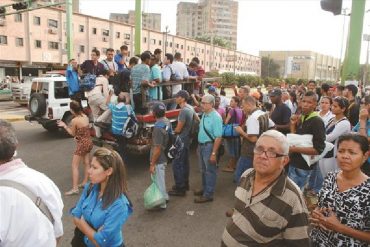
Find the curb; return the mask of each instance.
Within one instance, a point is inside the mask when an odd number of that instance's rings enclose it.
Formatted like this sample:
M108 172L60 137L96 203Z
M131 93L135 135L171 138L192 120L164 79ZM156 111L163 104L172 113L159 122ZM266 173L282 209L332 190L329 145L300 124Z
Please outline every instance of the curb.
M9 122L14 122L25 121L25 120L24 116L16 115L3 115L2 113L2 116L0 118Z

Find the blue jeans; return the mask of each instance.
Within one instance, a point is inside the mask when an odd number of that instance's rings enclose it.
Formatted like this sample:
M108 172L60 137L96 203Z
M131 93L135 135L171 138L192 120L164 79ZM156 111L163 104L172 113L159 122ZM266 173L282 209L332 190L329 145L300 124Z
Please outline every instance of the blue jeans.
M245 171L250 168L253 168L253 158L249 157L246 157L240 156L237 163L235 172L234 177L234 181L238 183L239 183L240 178Z
M312 171L313 170L305 170L294 167L291 163L289 166L289 170L288 177L294 181L301 190L302 191L304 190L304 186L305 186Z
M204 145L199 145L198 151L199 155L199 163L201 171L202 176L203 196L209 198L213 198L217 177L217 164L212 164L209 162L212 152L213 147L213 143L209 143Z
M176 189L179 190L184 190L187 184L188 186L189 182L189 148L185 147L184 148L179 157L179 158L173 160L173 171Z
M317 193L321 190L323 183L323 177L319 166L317 162L314 166L309 178L308 187L308 189L310 189Z
M168 194L166 190L165 179L165 173L166 163L161 163L163 164L156 164L155 169L155 174L157 185L159 189L162 193L166 200L169 200L169 198ZM166 203L160 206L163 208L166 208Z

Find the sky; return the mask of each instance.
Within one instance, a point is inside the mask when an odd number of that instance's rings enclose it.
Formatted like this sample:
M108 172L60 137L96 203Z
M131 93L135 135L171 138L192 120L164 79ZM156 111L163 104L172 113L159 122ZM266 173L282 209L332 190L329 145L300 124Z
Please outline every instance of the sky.
M339 58L343 39L345 46L350 18L339 15L335 17L331 12L323 11L320 6L320 0L238 0L239 4L238 19L238 38L237 49L250 54L258 55L260 50L310 50L333 56ZM108 19L110 13L125 13L135 8L135 0L80 0L80 11L85 14ZM143 4L143 11L147 12L162 13L162 18L161 23L163 32L167 25L173 35L176 33L176 10L179 0L142 0ZM363 32L370 34L370 12L365 15ZM361 55L361 62L364 63L366 59L366 53L367 43L363 41ZM342 8L347 8L350 13L351 5L351 0L343 0ZM370 9L370 1L367 1L366 10ZM195 0L182 0L189 2L198 2ZM343 37L343 27L345 27L344 38Z

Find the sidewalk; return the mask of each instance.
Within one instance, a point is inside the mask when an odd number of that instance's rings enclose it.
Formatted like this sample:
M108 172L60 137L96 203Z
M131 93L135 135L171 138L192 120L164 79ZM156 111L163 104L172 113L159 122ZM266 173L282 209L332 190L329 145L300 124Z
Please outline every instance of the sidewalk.
M3 119L10 122L25 121L24 116L20 115L3 114L2 115L1 113L0 119Z

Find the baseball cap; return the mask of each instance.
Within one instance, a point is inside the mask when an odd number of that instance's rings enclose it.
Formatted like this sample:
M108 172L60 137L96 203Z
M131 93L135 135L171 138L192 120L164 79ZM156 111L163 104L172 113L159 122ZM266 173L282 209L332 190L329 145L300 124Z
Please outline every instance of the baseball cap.
M208 92L216 92L216 88L213 86L209 86L208 88Z
M188 92L185 90L181 90L175 95L176 99L178 97L185 98L183 99L188 100L190 96Z
M155 115L161 115L161 113L164 114L166 110L166 106L163 103L159 102L157 104L156 102L153 106L152 111Z
M276 88L272 90L269 94L269 96L281 96L282 94L282 93L281 89Z

